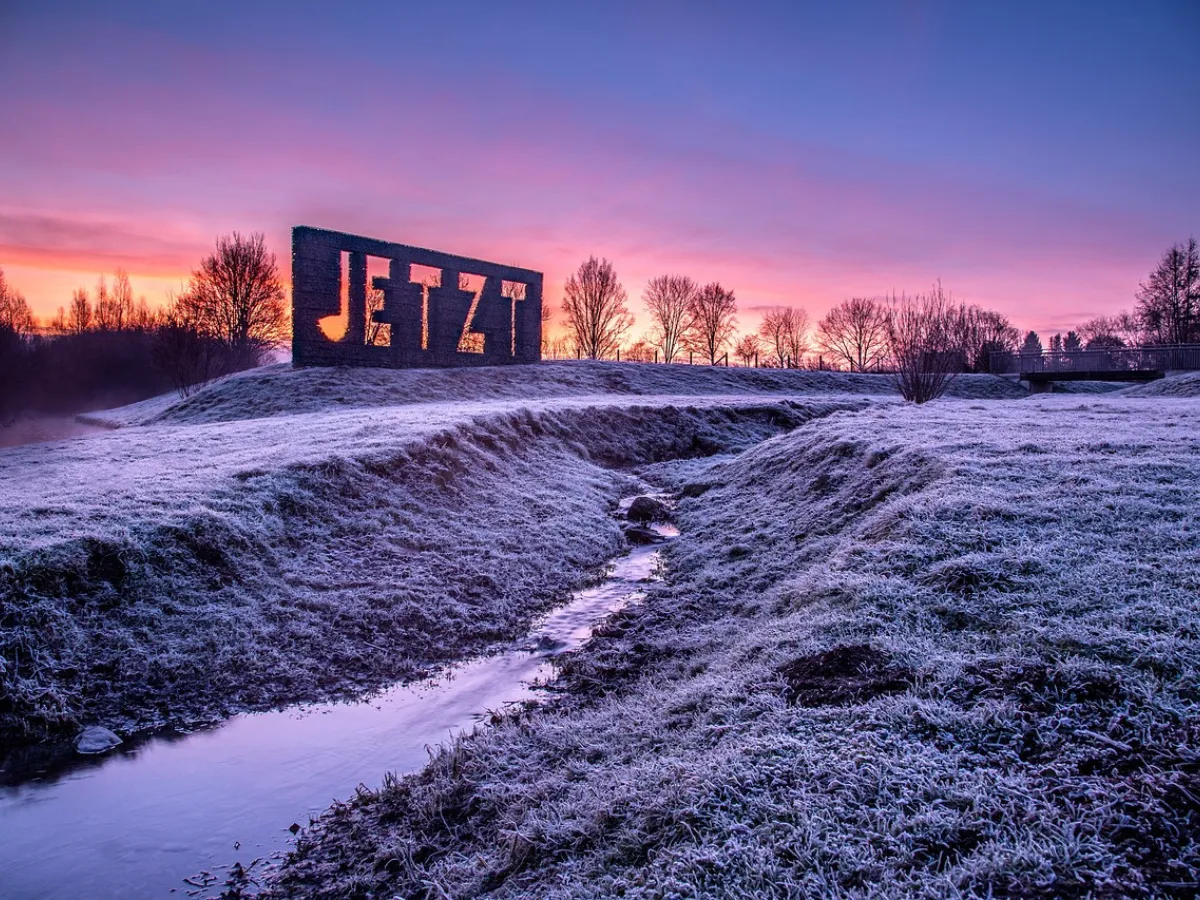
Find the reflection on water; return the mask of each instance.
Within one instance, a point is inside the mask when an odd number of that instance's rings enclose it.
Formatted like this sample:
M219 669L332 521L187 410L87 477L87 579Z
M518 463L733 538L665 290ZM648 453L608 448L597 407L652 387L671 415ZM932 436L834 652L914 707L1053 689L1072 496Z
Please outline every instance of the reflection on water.
M131 898L181 896L185 877L270 855L286 847L291 823L304 824L335 801L349 799L358 784L377 785L385 772L410 772L426 764L430 748L471 727L489 712L536 696L529 683L552 675L551 656L581 646L597 622L639 596L639 585L652 577L658 556L652 548L639 548L617 560L607 581L581 592L510 651L462 665L439 679L395 687L365 702L310 705L276 712L238 716L216 728L150 740L127 750L18 785L0 787L0 898L43 898Z

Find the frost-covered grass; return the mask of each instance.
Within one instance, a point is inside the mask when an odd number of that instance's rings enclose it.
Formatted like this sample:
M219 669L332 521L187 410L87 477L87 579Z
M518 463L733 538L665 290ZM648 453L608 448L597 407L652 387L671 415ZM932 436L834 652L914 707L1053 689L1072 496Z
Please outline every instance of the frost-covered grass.
M94 722L122 731L220 716L231 710L350 693L406 678L519 635L533 617L564 597L619 548L619 531L610 514L614 501L632 483L623 466L743 448L813 416L867 401L843 397L795 401L779 396L613 394L532 399L468 400L342 405L335 396L305 413L315 381L367 396L374 380L406 374L351 370L312 373L272 369L239 375L183 401L155 400L112 414L126 426L94 437L0 450L0 744L67 735ZM475 372L435 374L462 398L471 393Z
M1130 385L1126 382L1086 381L1061 381L1050 383L1051 392L1063 394L1101 394L1127 390Z
M170 394L112 411L89 414L82 419L108 425L223 422L238 419L402 405L622 395L664 395L837 394L884 397L897 396L892 376L822 371L754 369L699 366L572 361L474 369L424 369L408 370L325 368L293 369L288 365L275 365L233 375L182 401ZM951 385L950 396L963 397L1018 398L1027 393L1014 382L993 376L963 375Z
M1200 880L1200 436L1197 402L1108 395L1040 397L1014 403L960 401L835 413L721 462L650 467L682 488L679 538L668 551L669 575L641 606L618 614L583 651L568 656L553 701L481 730L436 754L427 769L331 810L302 840L270 891L277 898L458 897L1195 896Z
M1150 397L1170 397L1189 398L1200 397L1200 372L1188 372L1130 388L1125 389L1124 393L1131 396Z

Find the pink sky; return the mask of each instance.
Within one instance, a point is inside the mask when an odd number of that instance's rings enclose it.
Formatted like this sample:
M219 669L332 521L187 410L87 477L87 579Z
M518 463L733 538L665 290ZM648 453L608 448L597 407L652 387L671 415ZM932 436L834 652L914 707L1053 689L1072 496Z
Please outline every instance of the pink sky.
M743 327L754 328L763 307L803 305L815 320L846 296L923 291L937 278L958 298L998 309L1022 327L1050 333L1132 305L1133 292L1167 244L1187 237L1195 220L1197 188L1173 189L1160 170L1177 148L1126 142L1115 120L1090 143L1066 113L1006 94L981 82L975 103L952 105L953 79L901 61L869 78L806 82L814 94L761 95L793 74L787 60L745 58L730 76L685 61L651 72L573 67L571 54L531 60L519 53L405 54L392 45L355 54L336 38L315 59L297 49L319 46L317 31L299 26L267 47L249 46L211 24L171 20L93 23L87 30L56 27L27 10L0 41L0 87L32 68L41 74L6 96L7 120L22 123L0 135L0 267L43 317L120 266L152 304L163 303L222 232L263 231L287 274L290 226L307 223L545 271L549 301L557 307L566 275L591 253L612 259L639 314L645 281L668 271L721 282L737 291ZM1104 85L1082 100L1047 77L1048 92L1096 105L1096 124L1140 109ZM923 19L909 37L923 47L939 37ZM687 48L715 37L699 31Z

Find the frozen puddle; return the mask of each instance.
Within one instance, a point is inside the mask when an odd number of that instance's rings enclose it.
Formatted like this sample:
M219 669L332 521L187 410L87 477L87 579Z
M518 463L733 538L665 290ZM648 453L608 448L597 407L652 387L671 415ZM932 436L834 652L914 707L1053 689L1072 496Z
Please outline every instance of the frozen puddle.
M224 870L236 860L245 865L287 848L291 823L305 824L335 801L349 799L359 784L378 785L385 772L411 773L428 762L428 749L470 729L490 712L537 695L531 683L552 676L551 657L585 643L596 623L641 595L641 585L653 577L659 553L652 547L640 547L617 559L603 584L581 591L509 651L461 665L438 679L395 687L364 702L307 705L274 712L236 716L218 727L171 738L156 738L55 778L0 788L0 897L26 900L208 896L220 893ZM204 871L222 876L211 888L198 892L183 880ZM660 525L661 533L673 536L674 530Z

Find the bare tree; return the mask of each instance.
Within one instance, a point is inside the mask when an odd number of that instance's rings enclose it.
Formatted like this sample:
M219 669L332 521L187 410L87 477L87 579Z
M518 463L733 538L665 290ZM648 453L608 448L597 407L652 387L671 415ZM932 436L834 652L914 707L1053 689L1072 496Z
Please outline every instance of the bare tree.
M131 327L135 310L132 289L128 275L123 269L117 269L111 291L102 275L98 283L95 302L93 306L92 326L98 331L120 331Z
M959 310L956 319L957 338L962 355L964 367L975 372L990 372L990 359L993 352L1016 351L1020 338L1018 330L1001 313L976 306L963 306Z
M109 291L105 279L102 275L97 284L92 321L94 329L98 331L113 331L120 330L120 319L121 311Z
M552 317L552 310L550 304L543 299L540 312L540 323L541 345L540 349L543 356L547 355L551 349L551 341L549 327Z
M593 255L571 275L566 283L562 307L568 328L579 351L589 359L602 359L613 355L633 323L633 318L626 305L627 293L619 282L612 264L606 259L597 260Z
M1080 325L1078 332L1085 348L1090 350L1119 348L1127 346L1136 346L1144 342L1137 317L1127 311L1123 311L1114 316L1099 316L1089 320Z
M807 350L807 334L809 326L809 317L805 310L792 307L777 307L766 312L758 330L767 351L773 354L781 367L798 367L804 354Z
M67 324L70 331L76 334L84 333L92 328L93 319L91 301L85 288L78 288L73 293L68 312Z
M140 330L146 331L155 327L158 322L158 317L156 313L151 311L144 296L142 296L133 304L129 319L129 327Z
M705 286L694 295L689 311L690 327L685 337L685 344L689 350L700 353L709 364L714 364L732 340L736 332L736 299L733 291L724 288L716 281Z
M287 338L286 296L280 277L275 255L267 250L263 234L258 232L247 236L234 232L217 239L215 252L206 257L194 272L188 288L177 302L187 310L187 318L205 334L220 341L225 345L234 369L259 364L265 353Z
M642 338L625 348L621 353L621 359L632 362L653 362L655 359L655 348L646 338Z
M383 290L368 283L366 293L365 316L366 325L364 339L364 343L371 346L384 345L390 343L390 325L376 320L375 313L383 310L385 298Z
M735 356L739 359L744 366L749 366L753 362L757 360L759 354L762 350L762 343L757 335L751 333L742 336L737 342L734 349Z
M2 269L0 269L0 425L11 424L27 404L31 379L29 354L30 342L35 324L32 313L24 296L7 283Z
M117 330L125 329L134 327L134 322L137 310L135 305L132 288L128 274L124 269L118 269L115 273L111 296L111 300L114 310Z
M229 372L229 351L222 342L208 332L196 316L196 309L181 297L172 297L162 314L151 351L154 365L168 377L180 396L186 397L209 382Z
M67 314L65 307L59 306L55 315L49 321L47 325L49 332L59 335L64 335L70 333Z
M665 363L671 363L682 349L684 338L690 326L690 312L698 287L690 277L679 275L663 275L653 278L648 284L643 298L651 320L651 330L647 338L651 345L659 350Z
M1185 243L1175 244L1165 252L1161 260L1137 293L1137 313L1144 332L1151 342L1161 344L1181 344L1200 341L1200 250L1194 237Z
M889 350L897 370L896 382L902 396L911 402L923 403L940 397L961 368L961 359L955 332L958 312L938 282L930 293L910 298L905 297L893 298L888 309L887 328Z
M0 327L11 332L19 338L25 339L32 335L35 327L35 321L29 306L24 296L15 289L8 285L2 269L0 269Z
M568 359L573 358L580 354L572 334L568 333L559 336L551 340L549 346L549 354L551 359Z
M844 364L852 371L864 372L876 368L886 359L888 348L888 310L884 303L868 298L851 298L835 306L818 324L817 333L818 344L838 364Z

